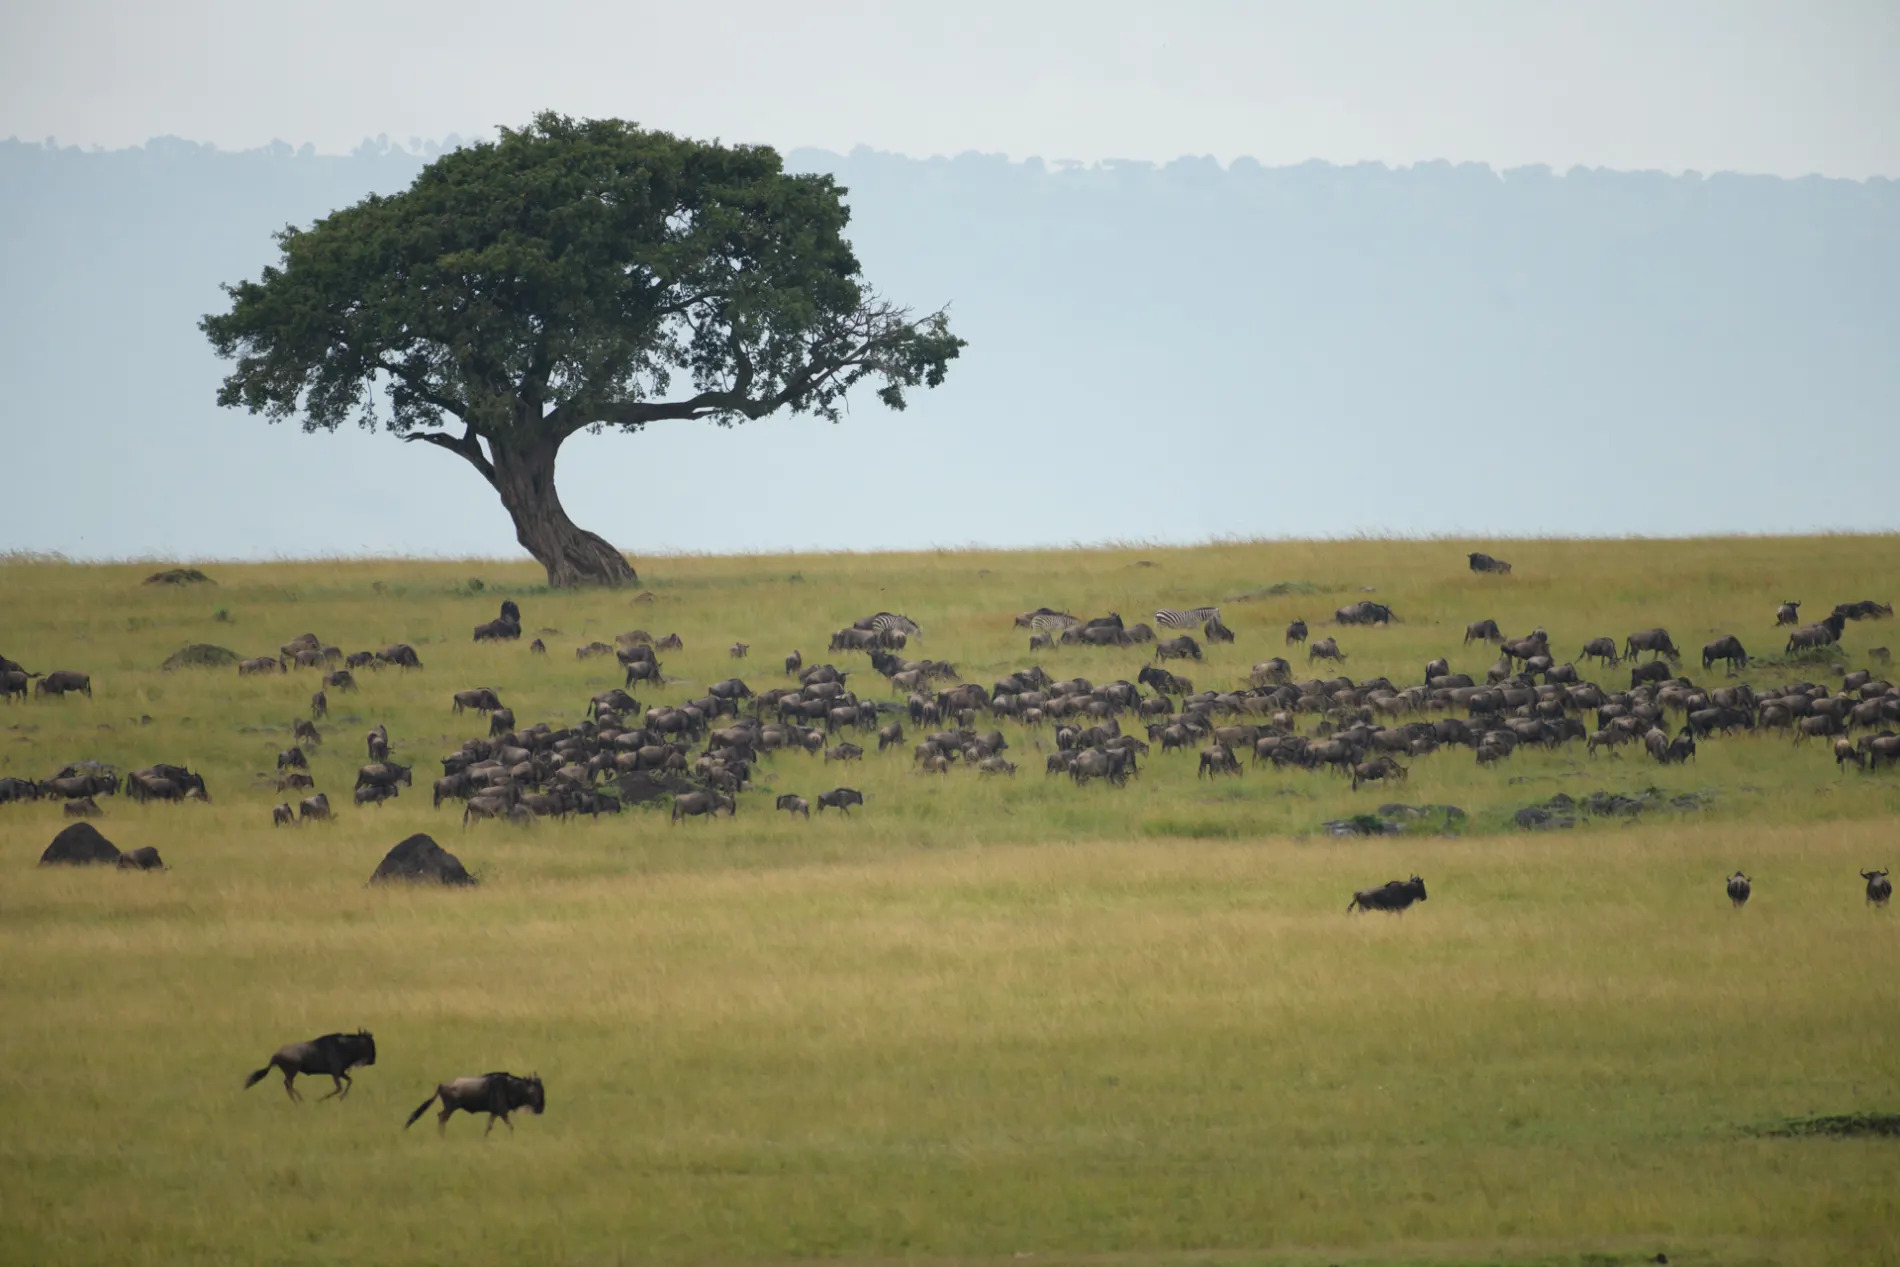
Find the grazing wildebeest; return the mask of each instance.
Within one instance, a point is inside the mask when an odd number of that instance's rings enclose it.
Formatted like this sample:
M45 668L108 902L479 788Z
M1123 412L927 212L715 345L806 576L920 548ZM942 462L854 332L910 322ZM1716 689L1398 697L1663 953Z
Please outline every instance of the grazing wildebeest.
M293 739L300 743L306 742L313 746L320 746L322 742L321 733L311 720L295 719L293 723Z
M547 651L545 643L541 638L537 637L529 644L529 650L532 654L545 655Z
M1494 643L1503 641L1503 636L1495 620L1488 618L1467 624L1463 644L1468 645L1473 641L1486 641Z
M405 1129L412 1125L439 1099L443 1107L438 1115L439 1133L445 1134L447 1121L456 1111L465 1111L472 1115L485 1112L490 1116L484 1134L486 1138L498 1118L512 1130L511 1112L526 1107L538 1116L545 1112L545 1088L537 1073L524 1078L505 1072L493 1072L479 1076L459 1078L437 1086L432 1094L407 1118Z
M847 817L850 805L863 805L865 799L860 791L846 787L840 787L819 795L817 805L820 812L827 808L834 808Z
M1347 913L1376 910L1391 913L1401 913L1414 903L1427 900L1426 888L1421 878L1415 874L1405 881L1389 881L1381 887L1355 892L1349 904Z
M272 813L274 827L294 824L295 817L291 806L286 802L274 807Z
M1610 667L1614 667L1620 660L1616 642L1610 637L1598 637L1587 640L1578 656L1579 660L1594 658L1599 660Z
M1777 609L1776 616L1776 626L1794 626L1799 624L1798 610L1801 605L1799 601L1792 600L1783 602Z
M1867 902L1877 907L1886 907L1892 895L1892 886L1888 876L1888 870L1883 868L1877 871L1863 871L1859 873L1866 882L1865 892Z
M263 1079L275 1068L282 1071L287 1095L294 1101L303 1097L293 1086L298 1074L331 1076L335 1085L332 1092L321 1098L346 1097L352 1084L349 1072L353 1067L375 1065L376 1051L373 1036L366 1030L354 1034L332 1033L305 1042L288 1045L278 1050L264 1067L250 1074L244 1085L247 1089Z
M1203 658L1201 646L1189 635L1184 634L1177 637L1158 641L1155 645L1155 658L1159 660L1172 659L1193 659L1198 661Z
M1209 643L1233 643L1236 635L1215 616L1206 621L1203 627L1204 635Z
M1739 870L1726 879L1725 889L1734 909L1741 909L1750 898L1752 888L1752 880Z
M1671 661L1679 660L1680 656L1666 629L1659 627L1648 630L1632 632L1626 639L1624 649L1624 658L1634 658L1643 651L1651 652L1653 658L1667 657Z
M337 689L341 691L353 691L358 687L352 671L346 670L337 670L323 676L322 683L324 687Z
M1468 554L1469 568L1474 572L1509 574L1513 568L1511 564L1483 553L1474 552Z
M1335 639L1328 637L1312 643L1309 647L1309 664L1312 660L1321 659L1343 661L1348 658L1340 649Z
M1200 754L1197 778L1204 775L1211 778L1223 773L1231 774L1237 776L1241 774L1241 769L1238 759L1231 749L1224 744L1216 743L1203 750Z
M299 822L310 819L329 820L332 816L332 811L326 794L319 793L312 797L303 799L299 804Z
M293 790L299 790L314 787L314 779L307 771L291 770L279 775L276 782L276 789L281 792Z
M1748 656L1739 639L1732 635L1726 635L1705 645L1702 652L1703 667L1705 671L1711 668L1715 660L1724 660L1731 672L1747 666Z
M492 688L482 687L455 692L452 698L452 712L458 715L470 707L484 714L502 707L497 694Z
M794 814L801 814L809 820L810 814L810 806L808 801L804 798L795 794L780 794L776 799L775 808L779 810Z
M93 692L89 675L73 671L58 670L47 674L35 685L35 693L39 695L50 695L61 698L66 692L77 691L90 698Z
M1404 780L1409 777L1409 771L1390 756L1380 756L1369 762L1355 764L1352 768L1352 789L1356 791L1362 783L1393 778Z
M1335 623L1345 625L1389 624L1393 619L1393 613L1389 607L1369 600L1363 600L1335 610Z
M1855 745L1852 740L1842 737L1835 740L1834 751L1838 770L1845 764L1851 762L1860 769L1866 770L1866 753Z
M237 667L240 676L247 676L262 673L280 673L286 671L278 658L266 656L239 660Z
M736 811L733 798L714 792L700 791L679 795L674 798L670 820L675 823L685 816L701 815L711 820L723 808L731 817Z
M91 795L81 798L65 801L63 808L63 812L66 817L92 817L99 816L102 812Z
M657 650L683 650L683 641L678 633L669 633L656 641L654 645Z
M512 709L503 707L495 710L490 715L489 737L493 738L506 735L515 730L516 719Z
M1657 660L1637 665L1631 670L1631 690L1646 682L1660 682L1669 680L1672 673L1671 667L1665 662Z
M1287 645L1306 642L1308 635L1308 628L1306 622L1302 619L1296 619L1288 625L1285 635L1285 641Z

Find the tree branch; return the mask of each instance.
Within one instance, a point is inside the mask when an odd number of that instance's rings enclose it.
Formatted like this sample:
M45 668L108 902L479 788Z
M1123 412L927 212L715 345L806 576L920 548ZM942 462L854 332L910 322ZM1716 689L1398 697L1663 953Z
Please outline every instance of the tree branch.
M459 439L445 432L412 432L402 437L405 442L421 441L444 448L461 456L471 464L492 486L495 482L495 473L492 465L482 452L475 432L471 427Z

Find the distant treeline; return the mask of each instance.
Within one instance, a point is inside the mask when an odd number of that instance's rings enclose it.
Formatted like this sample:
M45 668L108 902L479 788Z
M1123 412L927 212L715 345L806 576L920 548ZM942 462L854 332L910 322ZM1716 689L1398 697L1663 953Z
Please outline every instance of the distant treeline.
M1200 480L1243 480L1276 514L1207 513L1211 500L1153 496L1110 517L1074 507L1011 535L1034 541L1387 527L1406 532L1505 526L1560 532L1664 532L1756 527L1893 526L1873 461L1893 457L1893 404L1900 392L1900 183L1426 164L1265 167L1250 160L1066 165L974 155L926 161L859 149L848 155L794 149L787 166L832 173L851 191L852 237L877 287L919 308L947 303L970 348L945 388L900 420L856 423L868 473L932 467L997 496L1044 497L1052 469L1086 480L1162 481L1176 494ZM218 284L253 274L273 256L271 233L411 180L430 154L373 141L344 157L281 146L239 154L166 138L111 153L0 141L0 369L16 410L66 410L66 425L122 443L116 420L136 410L144 432L182 436L208 414L217 368L193 323L220 300ZM1788 483L1785 445L1829 458L1827 480ZM1590 474L1539 471L1586 444ZM978 529L948 518L939 539L969 539ZM744 474L746 445L726 453ZM669 451L644 438L643 460Z

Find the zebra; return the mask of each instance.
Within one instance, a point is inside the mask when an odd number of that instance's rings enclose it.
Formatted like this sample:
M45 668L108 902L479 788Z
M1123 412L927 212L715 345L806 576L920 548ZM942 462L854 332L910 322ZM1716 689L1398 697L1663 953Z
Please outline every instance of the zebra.
M1155 612L1155 622L1157 626L1176 629L1190 629L1205 625L1208 621L1219 622L1219 607L1209 606L1183 610L1159 610Z
M1074 627L1081 623L1077 618L1066 613L1047 612L1034 614L1029 618L1028 627L1036 631L1059 631Z
M913 637L922 638L921 628L907 616L886 612L881 612L856 626L880 636L889 631L900 633Z

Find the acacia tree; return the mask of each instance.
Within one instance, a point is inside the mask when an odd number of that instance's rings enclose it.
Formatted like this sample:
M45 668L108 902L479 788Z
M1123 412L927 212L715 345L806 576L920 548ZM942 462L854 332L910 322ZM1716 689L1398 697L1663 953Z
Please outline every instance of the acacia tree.
M904 408L906 388L939 386L962 346L941 310L921 317L876 295L842 233L850 217L842 189L827 175L787 175L774 149L698 142L612 120L575 120L548 112L526 127L439 157L401 194L373 197L277 238L282 257L256 280L225 287L231 309L200 323L219 356L236 361L217 402L331 432L351 420L460 455L493 487L513 520L520 544L545 566L551 586L633 583L636 572L613 545L570 521L555 490L555 461L563 441L584 429L638 431L654 421L706 419L727 427L784 410L836 419L848 390L868 378L886 407Z

